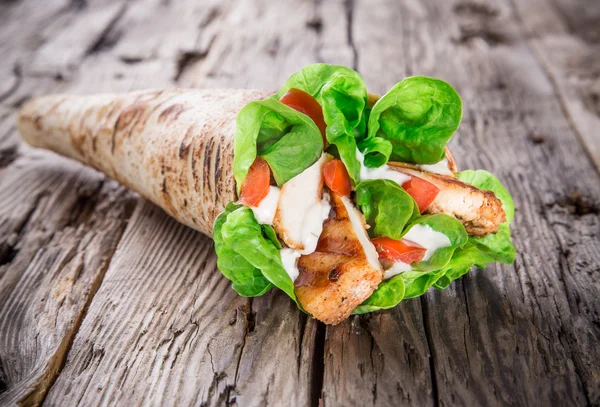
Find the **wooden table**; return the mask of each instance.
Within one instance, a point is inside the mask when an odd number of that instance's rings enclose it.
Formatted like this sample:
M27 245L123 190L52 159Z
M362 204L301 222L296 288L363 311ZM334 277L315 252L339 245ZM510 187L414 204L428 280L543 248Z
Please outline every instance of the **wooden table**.
M417 0L335 1L281 0L200 1L150 0L11 0L0 4L0 404L95 405L381 405L600 405L600 1L539 0ZM274 290L260 299L239 298L218 270L211 240L175 222L156 207L90 169L47 152L33 150L22 144L14 128L15 112L29 97L53 92L92 93L154 87L240 87L277 88L290 73L317 60L358 68L371 91L380 94L407 75L432 75L449 81L464 99L464 120L451 146L461 168L484 168L498 175L513 194L517 209L513 232L518 254L514 266L494 265L484 271L474 270L445 290L402 302L396 309L351 319L331 328L302 315L285 295Z

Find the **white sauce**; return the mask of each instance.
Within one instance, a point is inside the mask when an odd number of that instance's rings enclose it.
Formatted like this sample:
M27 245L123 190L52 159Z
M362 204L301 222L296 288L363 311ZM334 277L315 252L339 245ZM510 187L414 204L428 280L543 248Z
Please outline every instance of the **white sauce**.
M328 154L323 154L319 160L300 174L288 181L282 186L277 205L278 229L284 229L283 239L290 246L302 247L297 249L291 248L284 248L280 250L283 267L293 281L298 277L299 273L297 266L297 261L301 255L307 255L314 252L323 229L323 223L329 216L331 208L329 194L325 193L318 197L322 190L322 167L329 159Z
M290 277L293 282L299 276L299 269L298 271L297 263L298 259L301 255L300 251L288 248L281 248L280 252L282 263L285 270Z
M371 242L363 225L362 218L363 216L361 212L356 208L348 197L341 197L343 203L348 213L355 234L358 239L369 262L375 269L381 270L381 266L378 259L378 254L372 242Z
M370 180L383 179L391 180L397 183L401 186L405 182L411 179L410 176L394 170L389 166L385 164L380 167L376 168L369 168L364 165L364 157L358 148L356 151L356 157L359 162L361 166L360 173L360 181Z
M270 189L267 195L256 207L250 206L258 223L268 225L272 225L276 210L280 194L280 189L274 186L270 186Z
M415 224L402 238L415 243L427 249L426 250L423 260L429 260L438 249L450 246L451 243L448 237L443 233L433 230L429 225ZM401 273L413 270L412 265L399 261L393 264L389 269L384 272L384 279L388 279Z
M328 194L319 195L322 190L322 168L328 157L324 153L319 160L300 174L285 183L282 187L278 205L277 215L279 219L279 228L284 230L284 239L290 248L294 246L300 250L302 254L309 254L314 252L323 228L323 221L328 218L331 207Z
M450 246L451 243L448 237L443 233L433 230L429 225L415 224L402 238L408 240L423 246L427 249L425 254L423 260L429 260L438 249Z
M434 173L445 175L453 175L452 171L449 169L448 162L447 158L443 158L442 160L434 164L430 164L420 165L418 167L423 170Z
M404 272L411 271L413 267L409 264L399 261L393 264L389 269L385 270L383 279L388 279L393 277Z

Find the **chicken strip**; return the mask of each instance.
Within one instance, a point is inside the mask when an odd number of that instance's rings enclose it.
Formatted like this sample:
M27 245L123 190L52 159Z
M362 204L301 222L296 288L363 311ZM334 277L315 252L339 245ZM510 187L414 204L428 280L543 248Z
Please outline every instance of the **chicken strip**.
M411 165L395 162L388 162L391 167L405 174L421 178L437 186L441 190L430 206L426 209L424 213L433 214L443 213L456 217L464 226L467 232L471 235L481 237L498 231L499 225L505 221L506 217L501 202L493 192L481 190L469 184L463 182L453 177L428 172L416 169Z
M284 242L291 248L299 250L307 254L313 252L322 229L323 221L327 218L330 211L329 203L322 193L323 183L322 169L325 163L331 159L331 155L323 154L320 159L304 171L287 182L282 186L273 223L274 229Z
M356 209L348 198L331 193L331 202L335 215L326 220L315 252L309 255L301 256L298 262L299 276L295 281L295 293L305 310L318 319L328 324L336 324L347 318L357 306L370 296L382 280L383 274L377 253L367 234L363 215Z

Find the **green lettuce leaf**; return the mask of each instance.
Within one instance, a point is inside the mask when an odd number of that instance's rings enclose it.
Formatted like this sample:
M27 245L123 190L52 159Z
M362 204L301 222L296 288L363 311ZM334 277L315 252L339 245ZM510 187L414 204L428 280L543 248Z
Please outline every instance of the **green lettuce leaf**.
M270 239L263 235L263 230L260 224L257 222L251 209L247 207L240 207L227 214L226 219L220 226L220 238L229 249L238 254L248 263L257 269L261 271L263 276L271 283L283 291L295 301L298 303L294 291L294 286L293 282L285 270L282 264L280 252Z
M407 78L398 83L377 101L370 114L368 125L368 138L378 136L390 141L393 147L390 159L409 163L426 164L433 164L439 162L444 156L444 148L460 124L462 117L462 103L460 97L450 85L442 80L421 76Z
M419 276L425 271L432 271L439 270L445 266L450 260L453 254L456 249L463 246L468 241L468 235L463 225L455 218L451 216L442 214L420 216L407 227L402 236L406 235L414 225L428 226L435 231L442 233L447 236L450 242L450 246L437 249L433 255L428 259L412 264L412 267L416 270L403 273L405 277L412 279L411 275Z
M412 219L418 216L419 212L416 204L410 195L394 181L379 179L373 180L363 181L356 186L356 204L364 215L367 223L372 226L369 230L370 237L385 236L395 239L400 239L403 233L405 225Z
M374 291L372 295L354 310L352 314L361 314L395 307L404 297L405 291L405 286L403 278L399 275L393 277L390 279L383 282L379 285L378 289Z
M324 147L322 136L312 119L272 98L251 102L240 111L237 117L234 145L234 176L237 183L238 193L249 169L257 156L264 158L270 166L275 181L280 185L297 175L314 163L320 157Z
M478 237L470 236L466 245L456 252L451 260L445 268L445 274L435 283L435 287L439 289L445 288L453 281L468 272L474 265L481 268L485 268L486 264L497 262L511 264L515 261L516 251L510 239L510 224L514 217L514 203L510 194L496 177L484 170L467 170L457 174L458 179L484 190L492 191L502 202L507 220L499 226L499 231L495 234L491 234L484 237Z
M402 277L405 279L405 294L404 298L407 299L417 297L422 295L444 275L445 273L444 269L424 273L416 278L410 279L405 276Z
M281 249L282 247L281 243L278 238L276 232L272 226L270 225L261 224L261 227L264 235L274 244L277 249Z
M219 215L215 221L213 229L213 238L215 246L215 250L218 257L217 266L224 276L232 282L232 288L239 294L246 297L260 296L264 294L272 288L273 284L263 276L262 272L251 264L241 255L230 247L228 245L222 234L223 225L227 222L228 215L242 207L231 202L226 208L224 212Z
M473 245L469 241L465 246L455 251L455 252L451 260L448 264L442 271L442 276L434 283L434 287L438 289L444 289L451 283L465 274L475 265L482 268L490 261Z
M427 260L411 264L414 270L400 274L405 283L405 298L413 298L424 294L430 286L434 284L440 277L444 275L444 269L450 261L454 253L467 243L468 239L468 235L463 226L458 220L453 217L441 214L423 216L417 219L407 227L404 236L414 226L418 224L430 226L434 230L447 236L450 242L450 246L437 249L433 255Z
M356 157L356 137L360 137L366 130L366 121L363 114L367 103L367 91L362 77L355 71L346 67L320 63L306 66L300 71L290 77L275 96L279 100L289 89L296 88L308 93L318 101L323 109L324 119L327 125L326 136L329 143L335 145L340 158L344 163L353 182L358 184L360 173L360 164Z
M358 146L364 157L364 164L366 167L373 168L379 167L387 163L392 152L392 144L386 139L379 137L371 137L360 142Z

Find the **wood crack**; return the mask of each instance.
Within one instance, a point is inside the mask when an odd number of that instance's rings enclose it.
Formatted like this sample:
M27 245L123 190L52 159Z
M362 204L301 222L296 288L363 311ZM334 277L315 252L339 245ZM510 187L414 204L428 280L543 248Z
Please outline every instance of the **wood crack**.
M12 72L15 78L10 88L6 90L3 94L0 94L0 103L4 102L7 99L18 90L23 81L23 77L21 68L19 64L14 64Z
M436 407L440 405L438 392L437 375L436 376L435 362L433 350L433 341L429 325L430 323L427 300L424 296L419 297L421 305L423 322L423 326L425 334L427 347L429 355L430 381L431 380L433 402Z
M353 30L354 26L354 18L355 0L344 0L344 6L346 15L347 41L351 49L352 53L352 67L354 70L358 70L358 55L357 48L354 42Z
M302 363L302 359L303 341L305 333L308 316L304 313L300 313L299 318L299 323L298 346L298 358L297 373L300 374L301 367Z
M240 365L242 360L247 339L248 334L254 330L255 318L254 312L252 308L253 302L253 298L249 297L246 306L239 310L244 314L244 325L245 323L244 332L242 339L238 360L237 360L234 378L234 384L227 386L226 395L226 405L228 406L235 405L236 398L231 396L231 392L235 389L237 385Z
M104 29L103 29L98 37L87 50L84 55L87 56L92 55L111 48L115 46L119 39L119 36L114 33L113 30L114 28L124 15L127 9L127 3L124 3L119 10L108 23Z
M325 354L325 348L326 332L327 328L325 324L319 321L317 321L312 363L310 398L310 405L315 407L322 406L321 399L323 390L323 386L325 369L325 362L324 358Z
M189 67L206 58L214 41L214 37L206 50L202 51L196 51L196 50L180 52L177 57L176 64L176 71L174 76L173 81L177 83L180 79L184 73Z

